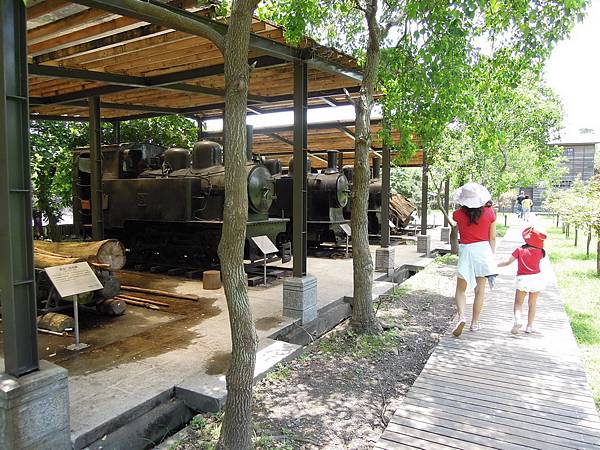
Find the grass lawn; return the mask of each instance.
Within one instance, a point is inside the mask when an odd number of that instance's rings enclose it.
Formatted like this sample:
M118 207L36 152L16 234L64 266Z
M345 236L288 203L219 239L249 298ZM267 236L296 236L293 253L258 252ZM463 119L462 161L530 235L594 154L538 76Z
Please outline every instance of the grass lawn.
M570 238L566 239L561 229L554 226L549 219L545 219L544 224L547 228L548 238L546 245L565 303L565 308L570 320L572 328L581 351L588 379L592 388L596 407L600 412L600 277L596 273L596 237L592 240L590 257L586 257L586 235L580 231L578 247L574 247L574 232L572 232Z

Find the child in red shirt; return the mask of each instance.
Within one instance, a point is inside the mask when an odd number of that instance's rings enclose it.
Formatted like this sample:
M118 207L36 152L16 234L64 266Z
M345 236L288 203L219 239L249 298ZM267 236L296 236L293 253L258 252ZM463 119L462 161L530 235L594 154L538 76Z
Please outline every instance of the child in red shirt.
M543 247L546 235L536 230L532 227L528 227L523 230L522 235L526 245L517 248L507 260L498 264L498 267L508 266L516 260L518 263L518 268L516 280L516 289L514 307L514 324L510 333L517 334L520 330L522 326L521 320L522 308L526 296L529 294L528 307L528 322L525 331L527 334L533 332L533 323L536 312L536 302L540 292L545 288L545 279L540 270L540 262L545 256L545 251Z

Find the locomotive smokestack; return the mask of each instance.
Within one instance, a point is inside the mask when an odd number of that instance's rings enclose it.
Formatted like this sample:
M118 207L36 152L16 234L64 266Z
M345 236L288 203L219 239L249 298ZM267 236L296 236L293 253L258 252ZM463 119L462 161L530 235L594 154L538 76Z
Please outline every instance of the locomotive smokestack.
M373 177L374 179L381 178L381 158L377 157L376 157L374 158L373 159Z
M253 126L251 125L246 125L247 140L246 147L246 153L247 161L250 162L252 161L253 135Z
M327 159L328 163L327 168L324 173L334 173L338 172L338 159L339 151L335 150L328 150L327 153Z

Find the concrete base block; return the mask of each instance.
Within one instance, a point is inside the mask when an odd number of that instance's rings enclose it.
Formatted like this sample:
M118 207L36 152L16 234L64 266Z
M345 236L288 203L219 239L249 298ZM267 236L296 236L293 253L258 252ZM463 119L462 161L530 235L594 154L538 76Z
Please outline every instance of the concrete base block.
M318 316L317 301L317 278L310 276L306 276L301 278L290 278L285 280L283 286L283 315L289 317L296 319L301 319L303 325L314 320Z
M417 235L417 253L423 253L427 256L429 256L431 251L431 236L429 235L419 235L421 234Z
M0 449L13 450L21 449L36 450L54 449L59 450L71 450L67 370L46 361L40 361L40 369L33 373L16 378L4 373L0 373ZM0 360L1 364L0 369L4 368L3 360Z
M449 227L441 227L441 235L440 240L444 242L449 243L450 241L450 236L451 228Z
M380 272L386 272L393 271L395 267L395 247L389 247L387 248L377 248L375 256L375 271Z

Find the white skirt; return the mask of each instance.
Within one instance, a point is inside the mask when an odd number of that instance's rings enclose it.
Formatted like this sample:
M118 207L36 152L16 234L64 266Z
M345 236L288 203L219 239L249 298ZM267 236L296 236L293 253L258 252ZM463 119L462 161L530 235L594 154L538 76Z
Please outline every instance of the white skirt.
M459 257L457 267L458 277L463 278L467 283L469 288L474 288L476 285L476 278L497 275L498 271L490 245L488 241L484 241L468 244L460 244L458 253Z
M516 280L516 289L525 292L539 292L545 289L546 285L546 280L545 276L541 272L536 274L522 275L517 275Z

